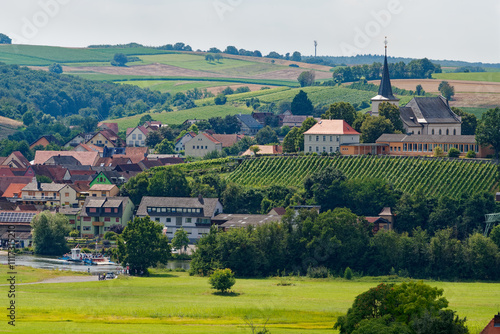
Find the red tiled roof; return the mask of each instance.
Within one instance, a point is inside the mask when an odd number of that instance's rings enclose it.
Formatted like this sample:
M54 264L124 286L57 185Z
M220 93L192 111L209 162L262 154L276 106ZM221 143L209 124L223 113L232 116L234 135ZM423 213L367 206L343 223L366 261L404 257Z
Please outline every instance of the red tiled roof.
M0 168L0 177L2 177L15 176L13 172L12 172L10 168Z
M145 158L145 155L147 155L148 149L147 147L126 147L125 154L126 152L125 156L123 155L114 155L114 157L118 157L122 158L123 157L130 158L132 162L133 163L137 163Z
M119 128L117 123L108 123L100 122L98 125L98 127L102 127L104 126L111 130L112 131L117 134L119 132Z
M22 192L22 189L28 184L18 183L11 183L7 188L2 196L2 197L9 198L20 197Z
M207 133L202 133L202 135L203 135L211 141L215 143L216 144L222 143L220 142L216 139Z
M343 120L321 120L317 123L307 131L303 134L309 134L332 135L343 135L348 134L357 135L361 134L356 131L347 123Z
M213 134L212 137L221 143L222 143L222 147L229 147L233 145L244 137L243 135L233 134Z
M86 165L93 166L96 162L99 156L98 152L89 152L67 151L36 151L35 155L34 164L36 165L40 165L44 163L48 160L53 156L61 155L62 156L71 156L78 160L82 165Z

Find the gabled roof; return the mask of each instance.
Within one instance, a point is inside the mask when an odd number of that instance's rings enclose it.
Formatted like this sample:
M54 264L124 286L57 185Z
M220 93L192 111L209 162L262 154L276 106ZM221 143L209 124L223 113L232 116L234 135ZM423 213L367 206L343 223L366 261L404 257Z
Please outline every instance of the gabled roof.
M155 167L163 166L164 165L160 162L162 161L154 160L144 160L142 161L141 161L137 164L140 166L145 170Z
M253 129L260 129L264 126L258 122L250 115L236 115L236 116L241 123L245 124L248 128Z
M127 128L126 133L127 138L135 129L139 129L144 135L146 135L150 132L153 131L152 129L144 127L145 126L137 126L134 128Z
M84 217L87 216L86 209L87 207L98 208L105 207L118 208L121 204L124 210L130 200L129 197L87 197L85 201L81 211L80 216Z
M66 173L67 169L61 166L53 165L35 165L34 164L33 169L34 170L36 175L43 175L49 177L52 181L57 182L62 182Z
M110 123L100 122L98 125L99 129L100 128L106 129L105 128L109 129L115 133L117 134L119 131L118 123Z
M22 192L22 189L28 184L16 183L11 183L7 188L3 194L2 197L9 198L20 197Z
M119 172L124 171L131 171L142 172L143 170L143 169L140 165L136 163L137 164L125 164L116 166L115 170Z
M44 163L53 156L71 156L75 158L83 165L88 165L93 166L97 160L99 156L98 152L90 152L68 151L36 151L35 154L34 165L40 165Z
M413 115L406 116L402 116L404 121L409 117L413 116L418 123L444 123L461 124L461 118L454 113L450 108L447 101L444 97L440 96L438 97L414 97L405 107L402 113L409 113L407 108L411 108Z
M9 168L0 168L0 177L4 177L15 176L11 169Z
M25 166L22 167L26 167L30 166L30 163L26 157L19 151L15 151L10 154L13 155ZM7 158L8 158L11 156L9 155Z
M462 135L458 136L442 135L417 135L395 134L382 134L376 141L376 143L394 142L411 143L438 143L467 144L474 145L476 144L476 140L474 135Z
M58 156L53 156L47 160L44 164L49 165L81 165L80 161L74 157L72 156L66 156L56 155Z
M36 140L30 144L30 147L37 143L39 141L44 138L50 143L55 143L53 144L61 145L61 144L57 138L55 136L51 135L43 135Z
M102 153L103 151L103 147L100 147L89 143L89 144L80 143L79 145L75 146L76 147L72 150L75 151L80 151L93 152L97 152Z
M110 191L117 187L116 185L112 184L95 184L88 190L93 191Z
M240 140L244 137L243 135L233 134L212 134L211 136L216 140L221 143L222 143L222 147L230 147Z
M125 155L114 155L115 158L130 158L132 163L138 163L138 162L143 160L147 155L148 151L148 147L126 147L125 151Z
M37 184L39 183L35 181L28 184L24 187L23 186L22 191L40 191L57 192L64 188L67 184L55 183L43 183Z
M27 184L31 182L32 181L32 177L26 176L12 176L8 177L0 177L0 193L3 193L8 188L11 183L22 183Z
M150 207L163 207L186 208L198 208L203 209L203 217L211 217L215 214L217 203L220 201L216 198L203 198L201 202L199 198L185 197L154 197L144 196L142 199L136 214L138 216L145 216L149 215L147 208Z
M207 133L201 133L201 135L205 136L207 138L211 141L216 144L223 144L221 143L216 139L214 137Z
M317 123L307 131L303 134L324 135L361 135L357 131L353 129L350 125L343 120L321 120Z

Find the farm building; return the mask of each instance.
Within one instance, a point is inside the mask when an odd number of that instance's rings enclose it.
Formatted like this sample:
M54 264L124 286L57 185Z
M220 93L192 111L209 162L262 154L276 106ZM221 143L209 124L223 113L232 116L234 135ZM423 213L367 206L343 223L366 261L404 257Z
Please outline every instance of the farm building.
M340 146L344 144L359 144L360 134L351 127L348 123L343 120L321 120L304 133L304 148L305 152L314 152L319 153L323 152L332 153L340 151Z

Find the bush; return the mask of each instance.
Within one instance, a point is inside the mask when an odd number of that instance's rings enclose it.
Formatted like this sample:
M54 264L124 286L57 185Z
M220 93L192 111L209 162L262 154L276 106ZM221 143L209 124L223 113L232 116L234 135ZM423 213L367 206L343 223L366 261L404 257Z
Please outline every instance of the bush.
M61 65L57 63L55 63L49 66L49 71L53 73L59 74L63 73L63 70Z
M235 283L235 279L234 274L231 270L232 269L219 269L215 270L213 274L209 277L209 282L213 289L219 290L220 292L224 293L230 289Z
M113 241L117 239L117 235L116 233L112 231L109 231L104 234L104 238L105 240L109 240Z
M69 234L70 237L75 238L79 236L79 231L75 230L72 230Z
M307 271L307 276L310 278L327 278L328 276L328 270L326 267L322 266L318 267L309 267Z
M475 158L476 156L476 155L475 151L471 150L469 150L466 155L465 157L468 158Z
M460 153L460 151L456 148L453 148L449 149L448 153L448 157L455 157L453 158L459 157Z
M219 94L215 97L214 102L217 105L224 105L227 101L227 99L225 95L223 94Z
M351 280L353 276L353 272L352 271L348 266L345 270L344 274L344 278L348 280Z

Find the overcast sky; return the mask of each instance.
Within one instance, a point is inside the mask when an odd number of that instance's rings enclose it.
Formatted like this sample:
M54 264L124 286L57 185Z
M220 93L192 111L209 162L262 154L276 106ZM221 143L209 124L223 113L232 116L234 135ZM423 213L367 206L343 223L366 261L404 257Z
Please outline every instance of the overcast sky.
M314 54L313 40L318 40L318 55L343 56L355 54L383 54L384 36L388 36L388 51L391 56L490 62L500 62L500 0L467 1L463 0L252 0L38 0L0 0L0 32L12 37L14 43L44 45L82 47L92 44L113 44L134 42L155 46L178 42L189 44L194 49L206 50L213 46L223 49L228 45L251 50L259 49L264 55L274 50L282 54L296 50L305 55Z

